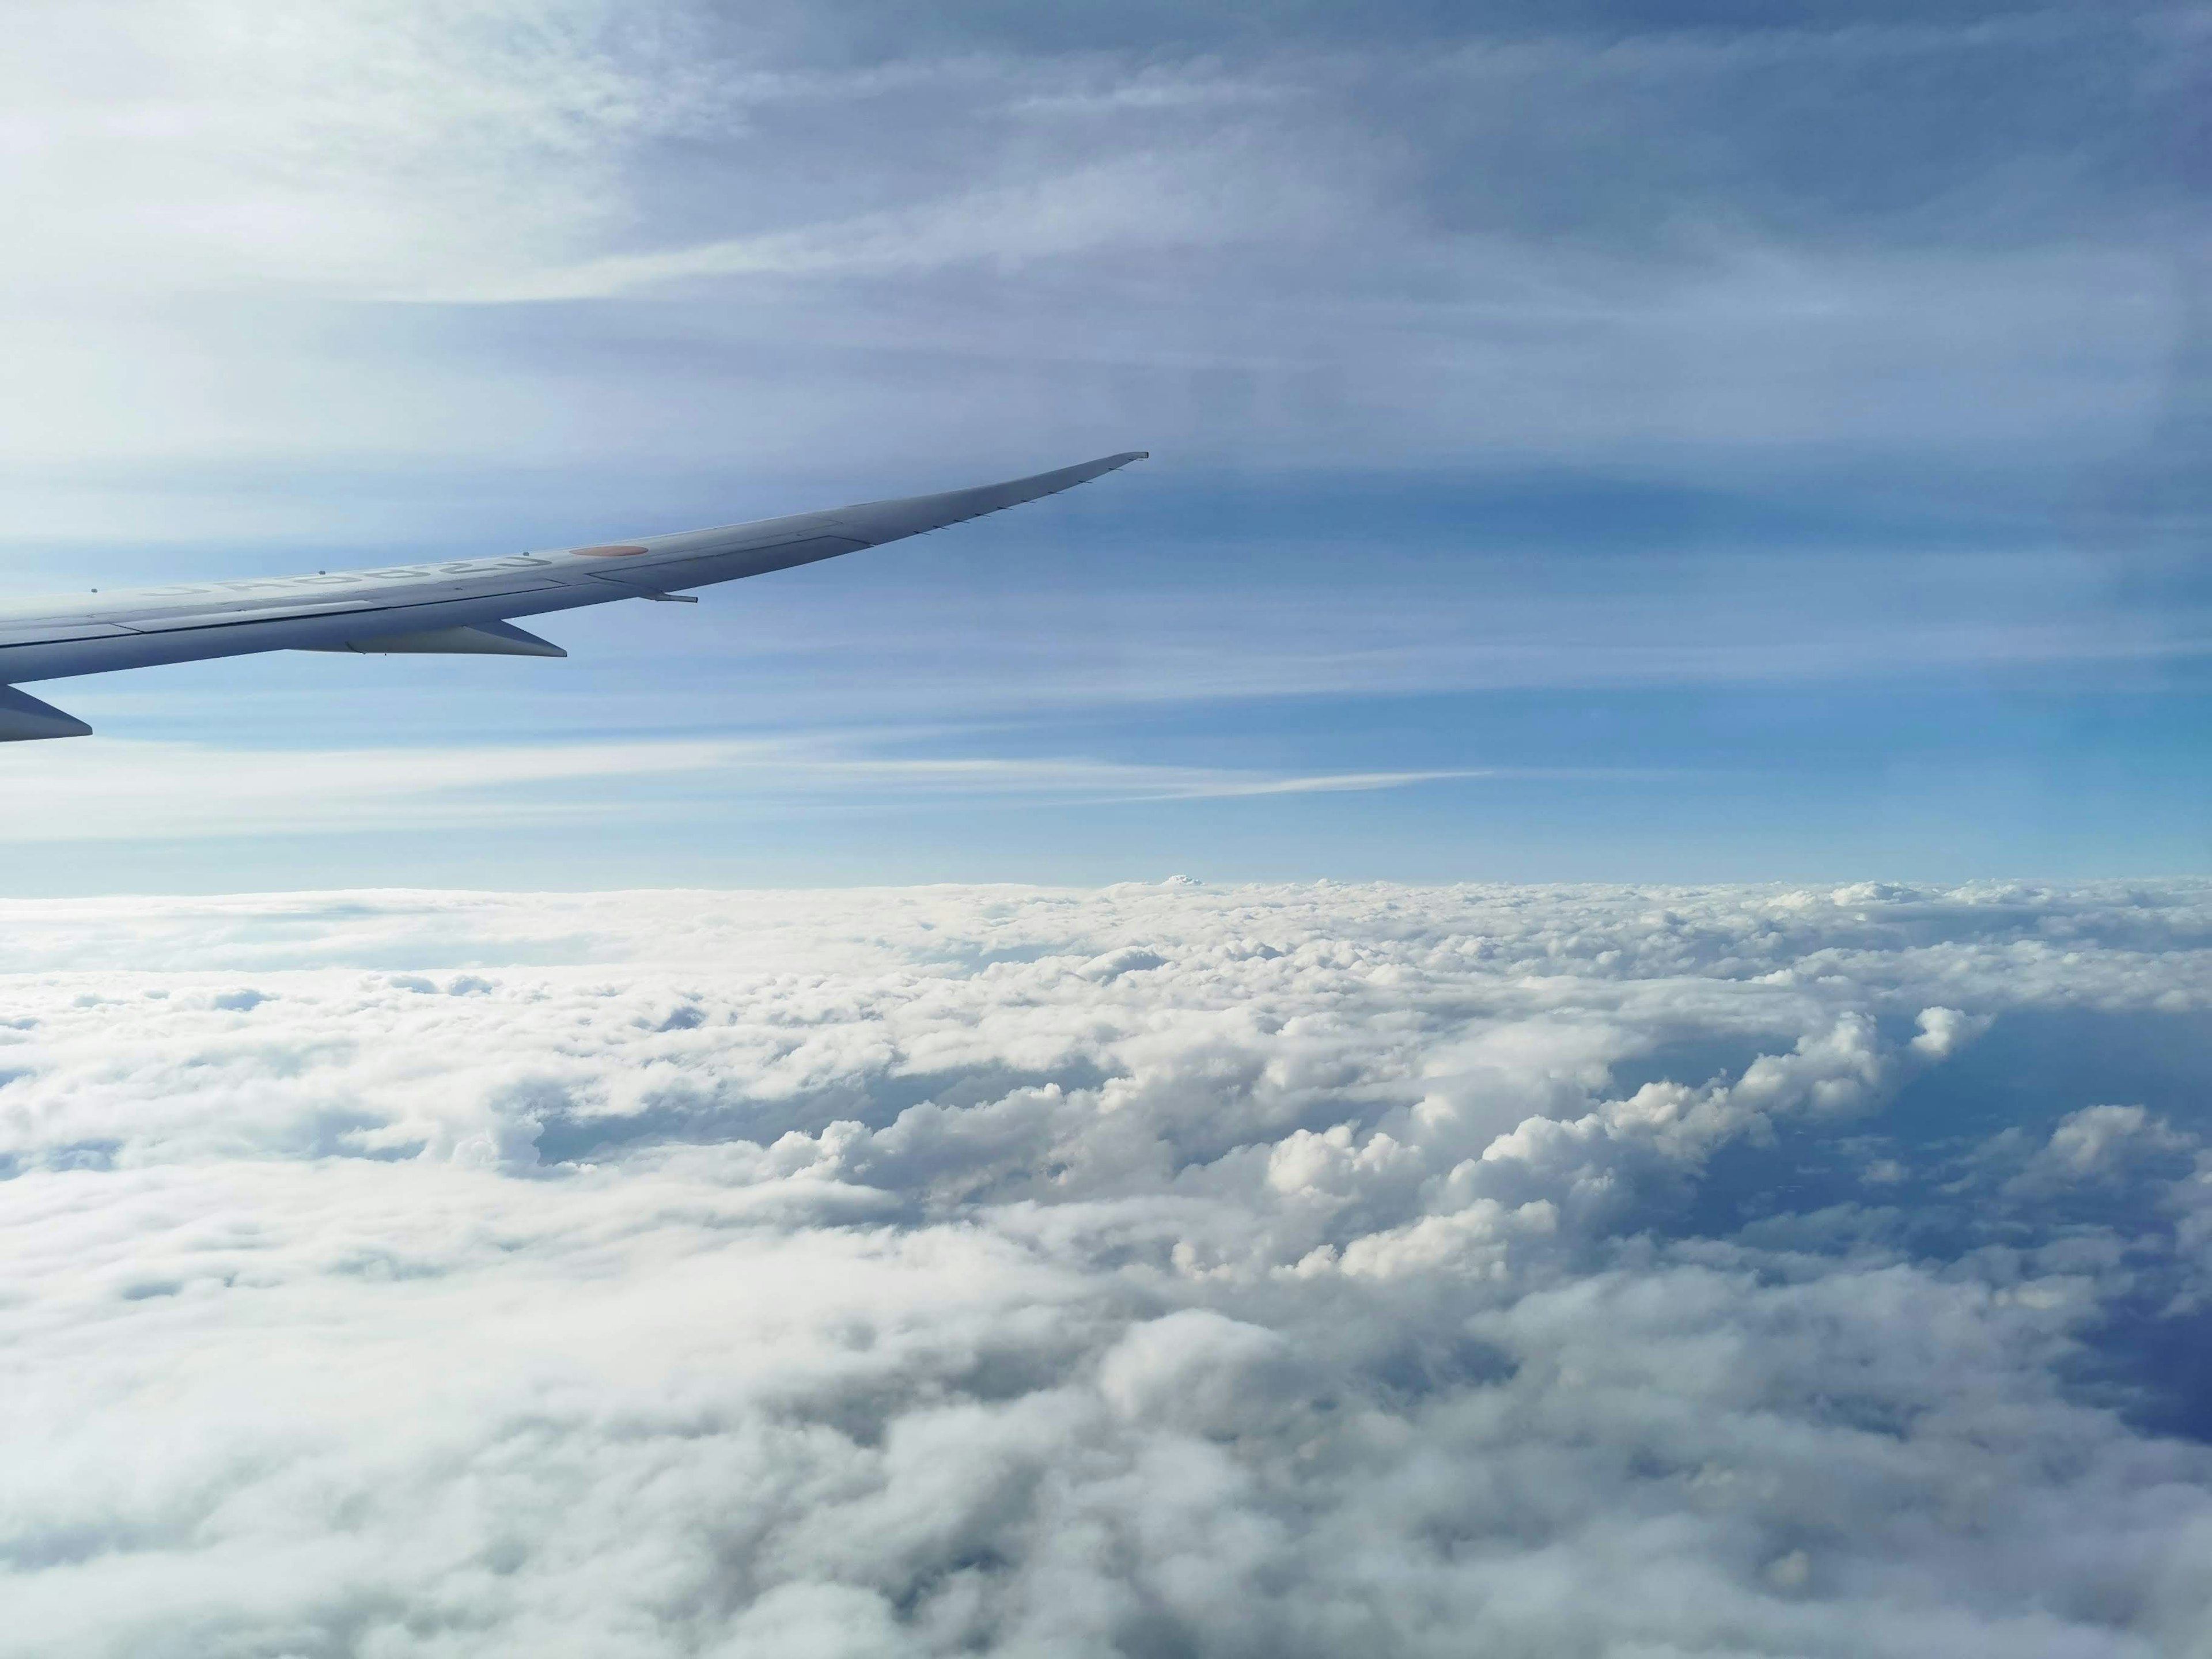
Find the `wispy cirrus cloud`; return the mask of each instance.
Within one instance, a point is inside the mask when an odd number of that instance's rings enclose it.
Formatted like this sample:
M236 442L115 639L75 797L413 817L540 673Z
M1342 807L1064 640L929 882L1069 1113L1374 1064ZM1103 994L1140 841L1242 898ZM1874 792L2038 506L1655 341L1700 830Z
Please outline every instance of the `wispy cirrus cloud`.
M47 321L8 343L27 406L5 430L15 453L52 464L276 454L543 462L581 452L707 459L695 398L750 386L773 416L713 428L775 465L823 441L911 456L936 432L1007 436L1032 426L997 362L1091 359L1121 418L1187 453L1444 464L1477 442L1531 455L1661 458L1673 447L2060 445L2126 440L2094 388L2154 377L2174 327L2176 178L2160 174L2190 40L2136 21L2000 9L1911 23L1808 14L1791 27L1720 29L1476 12L1444 34L1382 18L1358 40L1316 16L1259 43L1195 18L1149 48L1057 40L984 7L892 43L865 6L726 16L697 5L332 4L309 15L253 0L155 6L30 7L4 88L10 210L41 228L40 253L0 276ZM1194 369L1251 380L1237 438L1187 384ZM622 363L641 336L679 341L687 396L650 396L670 355ZM551 302L590 306L544 337L483 316ZM959 361L905 387L852 349ZM92 337L128 343L134 398L107 394ZM502 357L499 376L453 372L455 343ZM1993 88L1976 118L1932 88L1961 82Z
M1540 768L1304 773L1120 763L1078 758L872 753L851 738L812 735L782 738L262 750L118 739L9 754L9 790L15 808L0 826L0 840L24 843L305 833L635 819L669 805L650 794L656 783L684 791L690 809L800 799L884 808L933 801L1087 802L1223 799L1395 789L1428 782L1545 775ZM1612 773L1563 769L1548 775L1604 777Z

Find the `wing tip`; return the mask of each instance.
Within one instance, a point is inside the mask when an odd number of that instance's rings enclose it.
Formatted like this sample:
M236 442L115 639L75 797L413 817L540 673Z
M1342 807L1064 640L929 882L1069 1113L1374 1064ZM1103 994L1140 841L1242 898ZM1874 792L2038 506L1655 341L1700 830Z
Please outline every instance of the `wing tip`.
M1139 461L1150 459L1152 451L1133 450L1112 454L1066 467L1051 473L1037 475L1037 479L1016 481L1023 483L1063 478L1070 481L1056 487L1066 488L1091 480Z

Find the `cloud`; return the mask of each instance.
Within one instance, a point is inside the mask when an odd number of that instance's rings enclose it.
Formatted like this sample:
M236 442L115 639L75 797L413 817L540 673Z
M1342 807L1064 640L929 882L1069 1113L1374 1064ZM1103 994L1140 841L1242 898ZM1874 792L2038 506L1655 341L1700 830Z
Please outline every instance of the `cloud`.
M883 804L983 799L1003 802L1194 799L1387 790L1443 781L1613 775L1559 768L1293 774L1066 758L898 755L880 744L817 738L319 750L307 752L120 740L10 757L10 785L25 810L0 824L0 840L45 843L291 833L352 833L382 827L520 825L629 817L641 805L635 791L662 779L742 804L798 798L860 798ZM622 781L633 793L625 799L579 798L571 784Z
M0 1652L717 1653L1690 1651L2099 1655L2192 1651L2212 1614L2196 1564L2212 1540L2212 1457L2186 1365L2206 1307L2203 1024L2212 1005L2212 914L2203 885L1626 889L1210 888L1187 882L1091 891L953 887L852 893L327 894L253 898L10 902L0 910L0 1231L10 1264ZM2035 1068L2045 1027L2081 1064Z
M2182 324L2187 185L2166 162L2201 45L2155 18L2000 9L1900 21L1802 12L1791 27L1655 27L1633 8L1343 19L1286 11L1257 37L1232 13L1130 18L1092 38L978 4L892 23L870 5L750 9L740 18L701 4L331 3L307 15L262 0L30 7L1 75L10 213L40 227L39 250L0 279L37 323L7 340L18 392L5 436L36 497L16 507L17 534L125 512L115 491L193 495L209 464L270 470L604 465L818 475L825 450L908 465L1027 443L1079 453L1114 434L1212 463L1452 467L1471 455L1672 469L1690 455L1915 457L1932 445L1983 462L2112 453L2135 443ZM173 504L128 516L142 536L173 524Z

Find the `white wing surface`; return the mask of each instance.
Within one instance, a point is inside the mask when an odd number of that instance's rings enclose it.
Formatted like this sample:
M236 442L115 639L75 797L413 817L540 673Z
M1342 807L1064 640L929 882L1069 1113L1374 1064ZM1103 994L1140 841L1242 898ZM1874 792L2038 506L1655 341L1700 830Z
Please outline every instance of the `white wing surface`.
M681 591L804 564L928 532L1056 493L1146 457L1133 451L1007 483L745 524L507 556L282 578L194 583L0 604L0 741L88 734L88 726L13 687L26 683L216 657L287 649L394 653L566 655L559 647L511 624L511 619L628 599L677 599Z

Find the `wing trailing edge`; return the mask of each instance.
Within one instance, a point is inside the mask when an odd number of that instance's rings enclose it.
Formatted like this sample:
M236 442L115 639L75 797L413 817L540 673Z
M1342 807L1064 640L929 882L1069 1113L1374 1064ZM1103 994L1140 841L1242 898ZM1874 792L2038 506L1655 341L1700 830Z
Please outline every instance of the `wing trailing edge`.
M88 734L86 724L13 689L26 683L281 650L377 654L567 655L560 647L514 626L514 619L628 599L696 603L688 590L807 564L925 533L1067 489L1146 457L1130 451L1005 483L698 530L431 563L276 577L191 580L127 591L96 591L0 604L0 742Z
M378 635L335 644L301 647L304 650L365 654L488 654L564 659L568 654L562 647L510 623L492 620L473 625Z
M26 741L92 735L93 728L82 720L10 686L0 686L0 742Z

